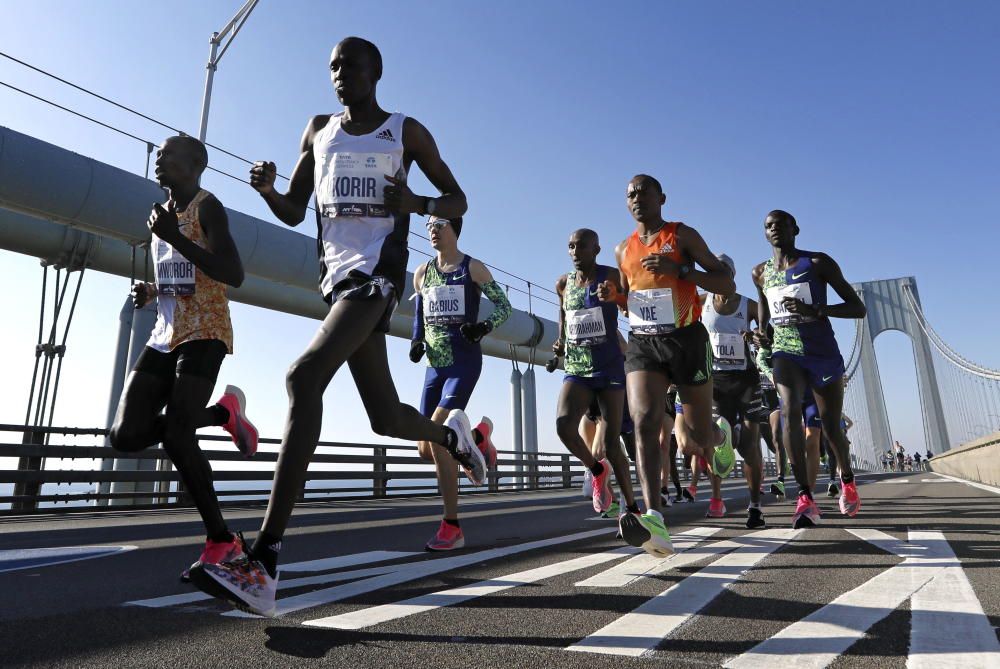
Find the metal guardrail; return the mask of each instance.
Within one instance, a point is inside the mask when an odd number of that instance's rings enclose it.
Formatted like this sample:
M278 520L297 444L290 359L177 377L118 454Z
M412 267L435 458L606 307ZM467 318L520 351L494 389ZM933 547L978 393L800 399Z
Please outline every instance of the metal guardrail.
M0 515L107 510L123 510L122 501L130 508L163 508L191 506L178 475L160 446L135 453L124 453L100 444L44 444L41 435L104 438L108 431L101 428L38 427L0 424L0 433L24 433L26 443L0 442L0 458L18 458L18 468L0 467L0 484L13 484L32 494L0 495L0 505L11 505L10 509L0 509ZM316 502L431 495L438 494L435 479L434 464L417 457L415 444L374 444L321 441L318 449L337 449L333 452L315 452L300 502ZM490 473L487 486L477 488L460 479L459 494L572 488L582 483L583 469L570 453L539 453L517 458L514 451L498 451L497 469ZM222 506L259 505L266 502L274 469L214 470L215 482L261 482L259 489L229 489L216 487ZM277 462L277 450L261 450L250 460L230 447L220 450L210 446L232 444L227 436L198 435L199 441L212 465L237 462L255 465ZM108 459L157 461L157 469L100 471L100 460ZM160 484L161 490L100 493L95 485L104 482ZM42 484L94 483L94 491L41 494ZM45 465L44 459L70 460L70 466L90 460L97 469L67 468L64 461L59 468ZM353 481L366 484L341 487L307 487L310 481ZM280 445L279 439L263 438L259 442L264 447ZM742 461L738 461L733 476L742 477ZM765 475L774 475L774 463L767 462ZM325 465L348 467L344 469L317 469ZM119 502L111 505L94 506L99 502ZM39 507L47 503L61 506ZM396 480L404 485L389 485Z

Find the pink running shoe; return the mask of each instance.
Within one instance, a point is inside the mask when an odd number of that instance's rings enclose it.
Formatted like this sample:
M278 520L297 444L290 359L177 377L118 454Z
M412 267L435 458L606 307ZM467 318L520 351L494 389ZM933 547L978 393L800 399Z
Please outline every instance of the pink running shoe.
M480 422L473 430L478 431L482 437L482 441L477 446L482 453L487 463L487 468L491 470L495 470L497 461L497 451L491 439L493 428L493 424L490 418L483 416Z
M189 567L183 570L180 577L182 582L190 582L190 570L205 564L218 564L235 560L245 557L245 546L241 537L233 534L231 540L227 542L217 542L207 539L205 547L198 560Z
M430 551L448 551L464 547L464 536L461 529L442 520L436 534L425 546L425 550Z
M611 489L610 482L612 471L609 462L605 459L600 461L603 466L602 474L593 476L593 491L592 498L594 510L598 513L604 513L609 508L613 501L613 493Z
M697 498L697 484L692 484L683 490L683 495L687 502L695 502Z
M248 458L254 456L257 451L259 438L257 429L245 416L246 399L242 390L233 385L227 385L224 393L217 402L228 410L230 418L228 422L221 427L231 435L231 436L238 449Z
M839 500L840 509L843 514L852 517L856 516L861 507L861 501L856 486L856 481L848 483L842 483L841 494Z
M814 501L806 495L803 494L798 496L797 506L793 518L793 528L797 529L818 526L820 519L820 513L818 508Z
M724 502L721 498L711 498L706 517L713 518L721 518L725 516L726 512L726 508Z

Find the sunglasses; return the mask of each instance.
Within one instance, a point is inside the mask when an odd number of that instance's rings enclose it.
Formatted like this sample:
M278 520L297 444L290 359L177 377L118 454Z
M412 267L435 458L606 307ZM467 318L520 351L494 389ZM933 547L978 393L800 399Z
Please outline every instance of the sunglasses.
M437 219L432 221L428 221L425 226L428 232L435 231L439 230L449 224L449 221L441 219Z

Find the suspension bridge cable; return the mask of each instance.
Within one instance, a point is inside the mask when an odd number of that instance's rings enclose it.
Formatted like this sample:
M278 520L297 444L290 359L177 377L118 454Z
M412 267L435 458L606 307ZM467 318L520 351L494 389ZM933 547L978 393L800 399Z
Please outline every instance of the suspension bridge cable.
M191 136L195 136L178 128L66 79L24 61L4 52L0 51L0 56L5 58L122 110L176 133ZM0 82L3 85L16 91L102 126L152 146L153 143L68 108L4 82ZM204 145L248 165L253 165L254 161L206 141ZM494 265L483 262L489 268L526 283L532 283L525 278ZM208 169L227 177L245 183L250 182L218 169L210 167ZM429 241L427 237L409 230L410 235ZM536 287L542 288L546 292L556 296L555 291L543 287L535 283ZM288 181L289 177L276 172L276 176ZM542 299L548 304L558 307L558 303ZM515 288L517 292L528 294L525 291ZM433 255L418 251L431 258Z
M49 100L3 81L0 81L1 85L24 95L117 133L142 143L147 146L154 145L151 141L123 130L82 113ZM249 181L220 169L209 166L205 169L239 182L249 185ZM517 275L492 265L487 265L493 269L504 274L529 283L529 281ZM537 295L530 295L534 299L558 308L558 303ZM408 245L409 250L430 258L434 255ZM508 285L504 282L507 287L516 292L529 296L529 291ZM421 237L421 235L410 231L411 235Z

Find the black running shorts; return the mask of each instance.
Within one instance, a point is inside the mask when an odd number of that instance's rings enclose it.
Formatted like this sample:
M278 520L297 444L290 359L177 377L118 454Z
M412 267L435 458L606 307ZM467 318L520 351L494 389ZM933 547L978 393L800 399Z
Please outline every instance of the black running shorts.
M681 386L697 386L706 383L712 376L712 351L707 330L700 321L665 334L657 335L643 335L630 333L626 355L625 368L626 374L638 371L655 371L665 374L670 381Z
M759 388L759 375L755 368L751 367L747 370L716 372L713 381L713 403L718 413L729 421L731 426L739 424L749 415L755 390Z
M400 291L393 281L383 276L372 276L356 271L351 271L347 278L337 283L333 288L330 294L324 296L324 300L331 306L338 301L372 301L389 298L384 312L374 327L373 332L388 333L390 329L391 317L399 301Z
M151 374L167 381L172 384L176 376L187 375L202 377L215 384L223 361L228 351L226 343L216 339L186 341L167 353L162 352L146 346L137 361L133 371Z

